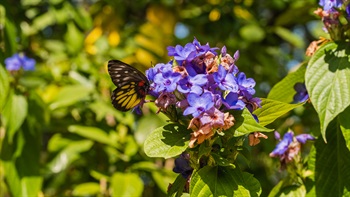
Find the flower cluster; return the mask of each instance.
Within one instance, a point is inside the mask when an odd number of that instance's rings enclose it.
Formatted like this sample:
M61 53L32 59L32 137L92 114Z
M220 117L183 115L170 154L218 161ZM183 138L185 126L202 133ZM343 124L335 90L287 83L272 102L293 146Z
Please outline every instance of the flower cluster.
M5 61L6 69L9 71L17 71L23 68L23 70L34 70L35 68L35 64L36 64L35 60L24 55L15 53L12 57L6 58Z
M343 38L343 36L348 36L350 32L349 32L350 12L350 5L349 1L341 0L320 0L319 5L323 7L316 10L315 13L321 17L324 24L324 28L326 32L328 32L333 40L339 40ZM340 19L342 18L342 15L347 21L346 23L342 23Z
M182 115L191 119L189 126L193 131L190 146L193 147L196 141L199 144L214 135L216 131L221 131L230 128L234 123L234 117L227 111L232 110L241 110L247 107L251 112L260 106L261 99L253 97L255 90L254 91L255 81L251 78L247 78L244 72L239 72L238 68L235 64L239 57L238 51L232 56L226 52L226 47L221 48L221 54L217 53L218 48L211 48L209 44L201 45L195 38L194 41L183 46L168 47L168 55L173 57L173 60L165 64L163 63L158 64L146 71L146 77L151 81L150 94L157 98L155 103L159 108L159 110L165 112L171 106L176 106Z
M312 140L316 139L312 136L308 134L301 134L294 137L294 133L293 131L289 131L284 135L282 140L281 141L280 135L276 130L275 133L275 138L280 141L277 145L275 149L270 153L270 157L278 157L280 158L281 166L285 167L286 164L291 162L300 151L301 144L305 144L307 140Z

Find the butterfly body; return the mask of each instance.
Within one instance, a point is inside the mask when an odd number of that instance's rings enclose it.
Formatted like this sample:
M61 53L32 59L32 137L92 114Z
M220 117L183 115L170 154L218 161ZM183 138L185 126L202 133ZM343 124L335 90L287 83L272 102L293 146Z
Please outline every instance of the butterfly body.
M148 80L145 75L135 68L125 63L118 60L110 60L108 63L108 71L110 75L113 82L117 87L113 92L111 97L113 106L118 110L123 111L127 111L133 108L142 102L143 102L149 90L150 84Z

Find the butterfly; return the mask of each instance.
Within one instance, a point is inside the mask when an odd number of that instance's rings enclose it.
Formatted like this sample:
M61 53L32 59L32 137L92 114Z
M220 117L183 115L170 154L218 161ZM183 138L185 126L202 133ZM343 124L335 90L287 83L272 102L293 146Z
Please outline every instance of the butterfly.
M142 102L143 102L149 89L150 85L149 81L144 74L135 68L121 61L117 60L110 60L108 63L108 71L111 78L113 82L117 87L113 92L111 96L113 106L118 110L123 111L127 111L133 108Z

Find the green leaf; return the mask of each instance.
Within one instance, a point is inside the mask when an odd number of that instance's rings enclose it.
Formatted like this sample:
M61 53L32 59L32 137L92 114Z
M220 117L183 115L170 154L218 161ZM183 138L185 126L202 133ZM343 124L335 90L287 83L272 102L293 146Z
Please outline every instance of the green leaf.
M259 26L260 25L254 24L250 24L242 27L239 32L242 38L247 41L254 42L259 42L265 38L265 33L264 29Z
M259 196L261 193L261 188L259 182L253 176L253 175L246 172L242 172L241 170L237 168L218 166L213 167L209 166L206 166L201 169L195 172L192 176L190 184L190 195L193 196Z
M73 85L69 86L66 86L61 89L58 93L53 101L49 106L52 110L62 107L64 107L72 105L82 100L87 98L90 93L92 92L92 88L81 85Z
M295 34L288 29L284 28L280 26L279 26L274 29L275 33L283 39L296 47L301 48L305 47L304 46L304 42L302 38L302 37L297 34Z
M341 113L338 117L339 125L340 123L340 128L344 137L346 145L349 151L350 149L350 123L349 119L350 115L350 107L349 107Z
M183 193L183 191L187 181L185 178L183 178L181 174L179 174L174 182L171 186L168 192L167 196L172 197L181 197Z
M149 135L144 144L144 150L147 156L152 157L162 157L166 159L169 158L174 157L180 154L185 151L189 144L190 135L191 131L188 130L185 126L178 124L168 124L155 130Z
M315 151L310 152L313 159L309 160L309 168L314 171L315 193L319 196L329 196L330 193L333 196L344 196L349 194L350 182L350 151L346 146L345 141L337 123L337 121L332 121L329 126L327 130L327 135L328 143L325 143L322 138L318 138L315 144Z
M10 84L9 77L7 71L0 62L0 88L1 92L0 97L0 113L2 113L3 108L5 105L6 104L9 92Z
M124 197L137 196L142 196L142 192L144 186L142 181L138 175L133 173L121 173L117 172L119 173L114 173L111 180L112 193L113 195L112 196Z
M100 193L100 185L97 183L93 182L89 182L87 183L83 183L76 186L74 188L72 192L73 196L92 196L96 195Z
M307 63L303 63L299 65L297 70L293 72L290 73L274 86L270 91L267 97L267 99L269 99L283 102L287 103L291 103L293 102L293 98L296 92L294 88L294 85L298 82L304 82L305 78L306 67Z
M143 116L139 121L137 127L135 131L135 138L138 144L140 145L144 143L147 137L153 131L157 128L162 126L166 124L166 122L162 120L159 116L154 114L149 114L151 115ZM153 124L150 124L151 123Z
M269 99L262 99L261 108L256 109L253 113L258 116L259 122L260 124L264 126L269 124L271 123L278 118L282 116L293 109L303 105L305 103L294 104L290 104L282 102Z
M282 180L273 188L269 194L269 197L273 197L277 196L282 197L290 197L301 196L305 196L306 194L306 189L304 185L296 185L298 184L290 185L285 185L285 182Z
M83 46L84 37L82 31L81 33L73 22L69 22L67 25L67 31L65 37L65 39L67 46L68 51L73 54L80 52Z
M249 111L249 110L245 108L244 110L236 110L232 112L232 113L235 118L235 122L234 126L230 128L230 130L235 131L234 134L235 138L236 137L251 133L252 132L258 131L263 132L269 132L273 131L273 129L269 129L256 122L256 121L252 115Z
M112 141L112 140L106 132L96 127L92 127L76 125L72 125L68 127L68 131L72 132L88 139L94 140L94 141L109 145L114 147L118 147L116 142Z
M27 115L28 111L28 104L26 99L24 96L15 94L11 91L9 96L8 99L6 106L4 107L2 119L7 130L6 135L7 133L8 137L9 143L12 143L14 135L21 126L23 123Z
M167 193L168 188L170 183L174 182L177 176L177 174L172 171L163 169L162 170L158 170L152 171L152 177L155 182L160 189L165 193Z
M81 141L76 141L70 142L68 146L58 153L55 158L51 160L49 164L47 164L47 168L53 173L58 173L65 169L74 161L79 159L80 157L80 153L90 150L93 144L93 141L89 140L79 140Z
M322 137L326 140L326 133L327 125L338 115L350 105L350 64L349 60L350 48L349 43L337 43L331 42L320 47L312 57L309 62L305 76L306 80L306 86L310 96L311 101L317 112L320 120Z

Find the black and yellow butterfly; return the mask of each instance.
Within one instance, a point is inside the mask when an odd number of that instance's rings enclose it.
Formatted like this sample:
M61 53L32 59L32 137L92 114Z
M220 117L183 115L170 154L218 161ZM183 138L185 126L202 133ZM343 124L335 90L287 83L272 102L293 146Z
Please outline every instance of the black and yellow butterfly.
M150 86L149 82L145 75L135 68L125 63L118 60L110 60L108 63L108 71L111 78L113 82L117 87L113 92L111 97L113 106L118 110L123 111L127 111L137 106L141 101L143 103Z

